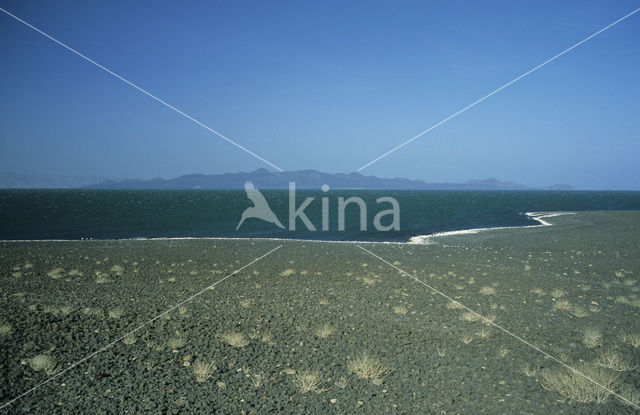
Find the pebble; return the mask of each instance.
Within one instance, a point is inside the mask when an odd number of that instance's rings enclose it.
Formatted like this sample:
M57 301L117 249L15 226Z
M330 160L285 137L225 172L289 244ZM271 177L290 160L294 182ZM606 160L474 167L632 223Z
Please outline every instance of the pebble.
M288 375L292 375L296 374L296 371L292 369L288 368L286 369L284 369L284 373Z

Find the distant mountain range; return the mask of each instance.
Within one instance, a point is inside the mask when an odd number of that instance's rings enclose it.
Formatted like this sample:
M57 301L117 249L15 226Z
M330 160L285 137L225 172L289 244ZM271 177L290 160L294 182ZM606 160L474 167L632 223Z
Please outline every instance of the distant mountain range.
M125 180L119 181L109 180L85 185L84 188L93 189L242 189L246 181L251 181L260 189L287 189L289 182L296 182L296 189L319 189L324 183L335 189L385 189L408 190L530 190L536 189L545 190L572 190L571 186L562 184L541 188L535 188L511 182L504 182L496 179L470 180L464 183L432 183L421 180L412 180L404 178L381 178L374 176L365 176L358 173L340 173L334 174L311 170L275 172L264 169L258 169L251 172L230 173L209 175L199 174L184 175L173 179Z

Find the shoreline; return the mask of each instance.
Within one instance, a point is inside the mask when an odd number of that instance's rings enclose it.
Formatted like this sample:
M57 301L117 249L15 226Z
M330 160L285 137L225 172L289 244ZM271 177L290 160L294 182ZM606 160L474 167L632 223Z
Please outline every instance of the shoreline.
M553 224L546 221L542 218L547 218L568 215L575 215L577 212L527 212L524 214L539 223L535 225L513 226L496 227L476 228L460 230L441 232L424 235L418 235L410 238L407 244L422 245L426 245L434 243L430 241L434 238L461 235L477 234L481 232L496 230L519 229L533 228L553 226Z
M227 237L149 237L121 238L91 239L90 238L82 239L14 239L0 240L0 243L20 243L43 242L77 242L81 241L94 242L147 241L218 240L241 241L278 241L307 242L337 244L382 244L405 245L428 245L434 243L430 240L434 238L451 236L476 234L482 232L494 230L521 229L545 227L554 225L542 219L566 215L573 215L577 212L552 211L550 212L525 212L524 215L539 223L534 225L512 226L504 226L463 229L451 231L438 232L429 234L412 236L408 240L403 242L395 241L362 241L348 240L344 241L311 239L281 238Z

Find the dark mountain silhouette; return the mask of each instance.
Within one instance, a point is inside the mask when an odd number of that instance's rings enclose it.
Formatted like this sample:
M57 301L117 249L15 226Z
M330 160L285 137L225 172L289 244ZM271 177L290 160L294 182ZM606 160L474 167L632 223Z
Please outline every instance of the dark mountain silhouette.
M117 181L109 180L84 187L92 189L243 189L244 183L248 181L254 183L258 189L287 189L290 182L295 182L297 189L319 189L324 183L335 189L385 189L408 190L515 190L536 189L511 182L504 182L496 179L470 180L465 183L432 183L421 180L412 180L404 178L381 178L374 176L365 176L358 173L338 173L334 174L311 170L275 172L263 168L250 172L229 173L209 175L197 174L184 175L173 179L167 179L157 178L149 180L127 180ZM568 190L573 188L567 185L554 185L549 187L540 189Z

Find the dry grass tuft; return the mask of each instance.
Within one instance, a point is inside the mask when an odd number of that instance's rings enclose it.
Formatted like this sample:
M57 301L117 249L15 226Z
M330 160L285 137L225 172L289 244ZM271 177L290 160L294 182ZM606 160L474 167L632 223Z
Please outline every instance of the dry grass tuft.
M10 323L6 322L2 322L1 324L0 322L0 337L9 337L13 331L13 327Z
M97 282L95 283L101 284L110 282L110 280L107 274L99 271L96 271L95 273L96 277L95 281Z
M100 308L85 307L84 309L83 307L82 313L87 316L98 317L103 317L104 314L102 309Z
M566 311L571 309L571 305L569 301L565 300L559 300L561 301L556 301L553 307L554 312L555 311Z
M462 320L472 322L480 320L480 318L477 314L470 311L466 311L462 313L459 318Z
M293 380L294 385L301 393L314 392L319 393L323 391L320 387L325 383L318 371L303 371L296 374Z
M116 275L121 276L123 275L124 269L122 266L116 264L115 266L114 264L110 270L110 271L116 273Z
M446 306L449 309L459 309L463 308L461 304L459 302L455 301L449 301Z
M238 348L243 347L249 344L249 340L241 333L233 331L234 332L229 332L222 335L221 337L224 342L233 347L237 347Z
M475 335L481 338L487 338L492 335L492 330L488 328L478 330L475 334L477 334Z
M61 268L55 268L47 273L48 276L54 279L60 279L64 277L62 274L63 274L64 270Z
M393 309L394 313L397 314L402 315L406 315L408 311L406 307L404 306L395 306Z
M474 339L474 337L472 333L465 333L461 336L461 340L464 344L468 344L471 343Z
M621 336L621 340L625 343L630 345L635 348L636 348L640 347L640 333L635 333L631 334L624 334Z
M555 289L551 291L551 293L552 297L556 298L560 298L564 296L565 294L565 292L563 290L559 289Z
M585 309L584 307L580 306L573 306L570 312L574 317L578 318L582 318L588 316L589 314Z
M498 351L498 356L502 358L506 357L506 356L510 351L509 349L503 346Z
M209 379L215 370L217 370L217 366L212 362L207 362L202 360L198 360L191 366L192 370L197 382L202 383Z
M53 375L56 371L58 364L55 358L49 355L42 354L34 357L28 360L29 367L35 371L43 371L49 376Z
M583 364L575 368L575 369L582 374L603 386L602 387L579 374L569 369L563 367L558 369L546 369L541 372L540 385L547 390L555 390L566 399L573 400L582 403L588 403L592 402L603 403L607 401L611 393L604 388L611 390L615 387L618 379L615 373L610 372L602 368L587 364Z
M633 365L626 359L619 354L614 351L609 351L601 354L598 358L594 363L597 366L621 372L624 371L628 371L633 369Z
M640 406L640 390L633 387L627 384L624 384L620 386L618 393L623 399L617 398L622 402L627 405Z
M602 336L601 332L597 329L593 328L588 328L584 330L582 342L589 348L593 348L599 346L602 342Z
M371 277L366 276L361 278L362 282L366 284L367 285L373 285L377 282L375 278L371 278Z
M479 292L484 295L494 295L496 291L495 290L494 288L489 286L484 286L486 287L482 287Z
M295 274L295 270L290 268L285 270L280 274L280 275L284 277L287 277L292 275Z
M347 364L348 369L362 379L371 380L378 379L391 370L387 367L377 358L365 353L355 358L348 361Z
M123 343L129 345L135 344L137 341L137 337L135 333L129 333L131 334L127 334L123 339Z
M108 314L110 318L117 319L121 318L124 314L123 310L119 307L118 307L109 311Z
M168 343L169 347L173 350L177 350L185 346L186 342L182 335L179 334L169 339Z
M535 367L530 367L529 365L525 365L521 370L524 375L528 377L532 377L535 376L537 372L537 368Z
M332 335L335 331L334 327L328 324L325 324L319 328L315 331L316 336L320 337L321 338L327 338Z

